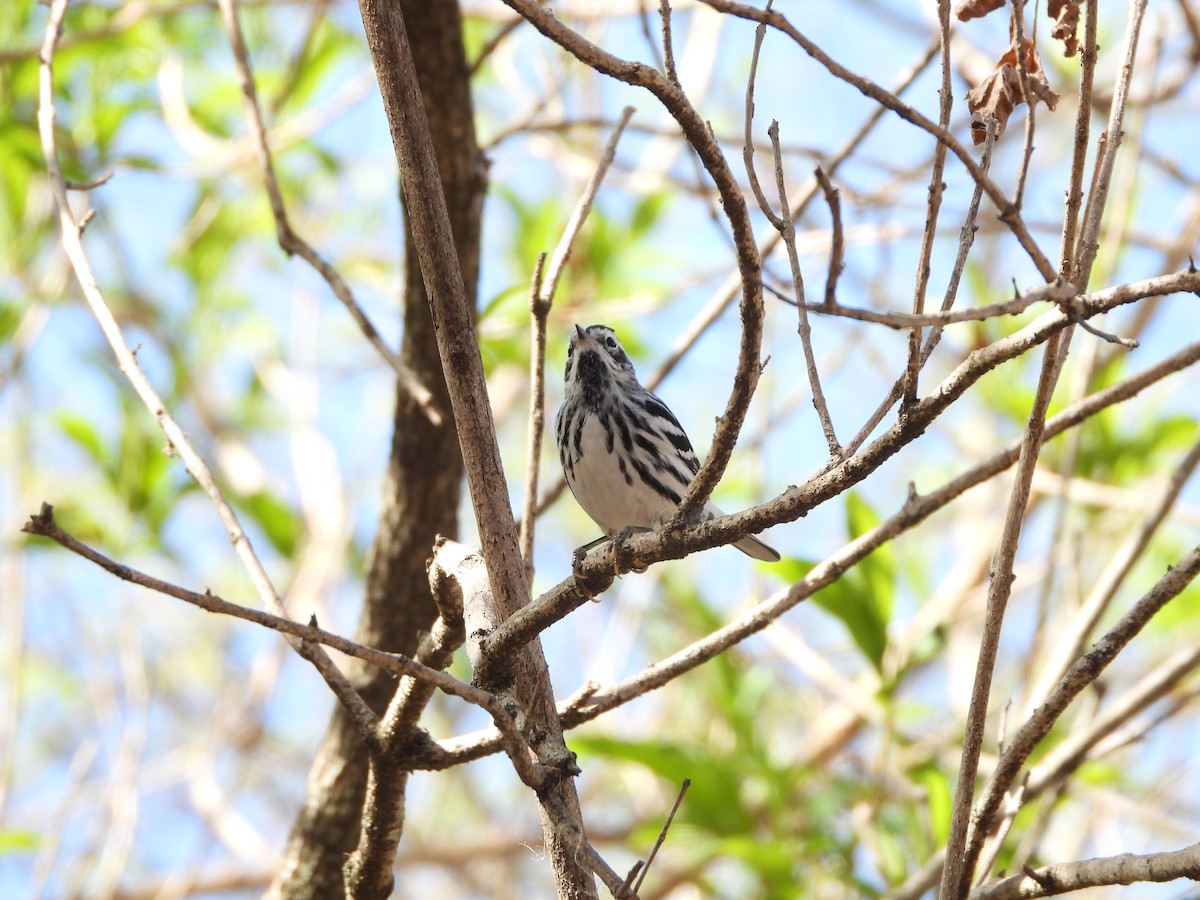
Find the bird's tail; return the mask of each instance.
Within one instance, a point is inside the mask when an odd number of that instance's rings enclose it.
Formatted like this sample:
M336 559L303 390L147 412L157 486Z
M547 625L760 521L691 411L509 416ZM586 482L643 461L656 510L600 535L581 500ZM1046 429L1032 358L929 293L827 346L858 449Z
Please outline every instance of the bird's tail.
M778 562L781 557L777 551L752 535L735 542L733 546L754 559L766 562Z

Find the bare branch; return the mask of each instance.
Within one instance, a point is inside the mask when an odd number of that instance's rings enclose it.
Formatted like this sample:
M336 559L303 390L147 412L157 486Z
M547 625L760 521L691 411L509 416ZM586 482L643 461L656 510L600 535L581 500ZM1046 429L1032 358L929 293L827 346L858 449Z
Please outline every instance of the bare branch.
M412 398L434 425L441 425L443 417L430 391L386 343L355 298L351 289L335 268L292 228L276 176L259 103L251 64L237 15L236 0L217 0L229 35L241 84L246 113L275 222L278 244L289 256L298 255L317 271L346 308L367 339L396 374L398 383Z
M944 175L946 156L946 144L939 141L935 147L927 196L927 211L918 260L912 310L914 317L923 313L926 292L931 271L931 258L944 187ZM953 103L951 87L950 38L950 0L938 0L938 14L942 75L939 110L939 128L948 131ZM908 337L908 357L903 379L901 415L916 401L921 364L922 337L919 327L912 327Z
M63 245L89 307L111 348L121 371L167 437L169 452L179 457L211 502L223 524L233 546L266 608L282 618L289 618L283 602L267 574L237 516L217 485L211 472L140 367L100 289L82 244L82 229L71 208L59 162L55 133L55 114L53 84L53 60L67 6L67 0L53 0L40 58L38 119L42 146L51 187L58 213ZM376 717L325 652L314 645L300 641L290 641L295 651L312 663L365 732L369 731Z
M986 321L991 319L1019 315L1039 303L1054 303L1065 306L1077 293L1070 285L1053 284L1039 287L1008 300L984 306L933 313L924 313L918 316L905 313L883 312L871 309L844 306L836 304L831 308L823 304L808 303L807 307L810 312L883 325L896 329L914 326L933 326L938 329L955 324ZM765 286L769 290L788 303L795 303L790 297Z
M990 832L993 818L1003 796L1030 755L1074 698L1097 678L1157 612L1191 583L1200 572L1200 544L1171 569L1085 654L1077 659L1042 706L1037 709L1017 732L1011 745L1005 750L987 783L972 817L971 835L965 851L965 870L970 871L978 854L979 845L985 835Z
M755 108L754 93L761 47L766 33L766 23L759 23L755 31L755 36L745 94L743 161L749 184L760 209L774 228L784 237L785 221L775 213L761 186L754 161L753 123ZM767 8L771 5L769 0ZM776 165L780 164L777 159Z
M560 279L571 254L574 243L588 215L602 183L615 158L616 151L621 138L635 111L633 106L625 106L622 111L602 154L569 219L551 257L539 298L549 308L553 301Z
M798 333L800 337L812 398L828 447L831 459L838 459L842 455L821 385L813 350L802 276L796 244L794 222L789 209L783 171L783 163L779 140L779 125L774 120L768 130L773 149L776 184L781 211L778 219L789 261L798 312Z
M766 11L732 0L702 0L705 4L719 11L757 22L764 21L789 37L809 55L836 77L852 85L866 96L932 135L959 159L975 181L989 196L1004 222L1048 283L1055 279L1054 269L1033 238L1024 222L1001 190L980 168L967 148L952 134L870 80L841 66L791 24L783 15L775 11Z
M664 824L644 864L641 868L633 885L634 894L638 892L658 852L665 840L674 818L691 784L691 778L684 778L676 798Z
M1069 281L1074 280L1077 251L1076 245L1083 194L1083 184L1089 140L1092 108L1092 94L1098 48L1096 41L1098 0L1088 0L1084 44L1081 56L1081 72L1074 133L1074 143L1069 185L1066 197L1060 246L1060 276Z
M821 188L829 208L831 219L831 240L830 257L824 297L824 311L831 311L837 307L836 294L837 283L844 266L844 256L845 248L841 212L840 193L822 167L818 165L814 170L814 176Z
M742 290L741 311L742 330L735 381L723 415L719 418L708 457L692 481L671 524L676 528L704 505L726 468L759 377L763 319L764 315L761 284L761 263L747 208L739 186L708 124L697 112L679 87L659 72L643 64L625 61L601 49L559 21L552 13L532 0L506 0L507 4L526 18L539 32L596 71L650 91L677 122L715 184L732 233Z
M1046 416L1059 373L1059 347L1064 339L1061 331L1049 339L1045 348L1038 386L1022 440L1021 453L1003 527L989 572L989 586L984 626L968 712L950 830L940 892L944 897L959 897L972 879L972 868L963 864L970 810L973 797L1002 625L1015 576L1013 569L1028 502L1030 486L1042 445Z
M1024 36L1024 12L1025 0L1011 0L1012 9L1011 20L1011 32L1015 44L1017 63L1017 73L1022 97L1025 101L1026 111L1022 159L1019 167L1013 205L1016 210L1020 210L1023 206L1024 193L1032 157L1036 120L1036 97L1031 88L1029 73L1030 64L1028 53L1032 43L1027 46Z
M151 576L111 559L79 541L58 526L50 504L44 504L39 513L32 515L22 530L26 533L45 537L97 565L117 578L183 601L212 613L225 615L255 623L311 644L321 644L389 671L398 676L410 676L434 685L445 692L486 708L489 702L486 692L400 654L384 652L323 630L314 624L303 625L289 618L278 616L228 601L210 592L195 592Z
M1099 248L1099 234L1115 163L1116 155L1122 141L1124 117L1147 0L1134 0L1130 5L1123 62L1118 80L1102 145L1098 152L1092 189L1088 199L1076 254L1076 269L1071 280L1082 288L1087 285Z
M662 26L662 39L664 66L664 73L670 82L677 87L681 88L675 64L671 26L671 9L669 0L660 0L659 9Z
M1185 878L1193 880L1200 879L1200 842L1180 850L1147 855L1123 854L1117 856L1045 866L1036 870L1026 869L1024 874L987 883L971 891L968 900L1017 900L1058 895L1087 888L1148 882L1159 883Z
M402 181L417 256L428 291L441 361L450 396L490 586L501 617L510 617L529 602L529 589L521 556L470 304L467 299L422 98L402 11L396 5L378 0L360 0L360 11L377 75ZM572 780L564 777L537 793L545 840L560 893L583 900L597 896L593 878L562 840L560 826L584 832L578 799ZM517 696L544 740L566 751L544 656L538 641L532 641L519 653L498 662L491 681L475 673L482 687L515 683Z
M534 575L533 554L535 527L535 510L540 470L541 447L545 420L545 370L546 326L552 298L543 299L541 292L546 253L540 252L536 259L530 285L530 314L531 342L530 367L530 394L526 452L527 464L523 510L519 531L519 537L527 583L532 584Z

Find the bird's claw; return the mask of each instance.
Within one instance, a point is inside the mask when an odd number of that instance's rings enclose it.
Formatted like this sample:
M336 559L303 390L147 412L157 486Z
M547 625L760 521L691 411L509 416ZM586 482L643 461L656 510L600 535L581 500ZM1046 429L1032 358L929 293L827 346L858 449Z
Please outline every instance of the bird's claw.
M589 547L583 546L573 550L571 563L572 573L577 577L581 577L583 573L583 565L586 559Z
M635 526L627 526L619 531L611 540L614 565L614 574L619 575L622 570L640 573L646 570L645 566L637 567L631 566L626 562L627 554L626 544L634 534L646 532L651 529Z

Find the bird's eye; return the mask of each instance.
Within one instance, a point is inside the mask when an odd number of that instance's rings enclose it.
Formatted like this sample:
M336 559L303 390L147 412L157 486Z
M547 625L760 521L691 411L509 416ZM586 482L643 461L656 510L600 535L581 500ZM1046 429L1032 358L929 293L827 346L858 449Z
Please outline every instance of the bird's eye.
M607 347L614 350L617 346L617 341L614 336L610 335L606 337L605 342Z

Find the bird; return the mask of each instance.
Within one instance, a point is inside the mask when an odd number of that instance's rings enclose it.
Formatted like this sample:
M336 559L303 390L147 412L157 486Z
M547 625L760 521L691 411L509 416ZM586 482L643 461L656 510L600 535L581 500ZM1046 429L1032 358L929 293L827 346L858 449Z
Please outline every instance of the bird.
M570 336L565 371L565 397L555 419L555 433L565 480L577 502L608 538L619 541L631 531L655 529L671 517L700 467L691 443L679 421L663 401L640 384L633 365L612 328L597 323L584 328L576 324ZM754 536L743 537L732 545L752 558L768 562L779 562L779 553ZM710 500L699 517L703 522L724 514ZM577 550L577 561L587 549L603 538Z

